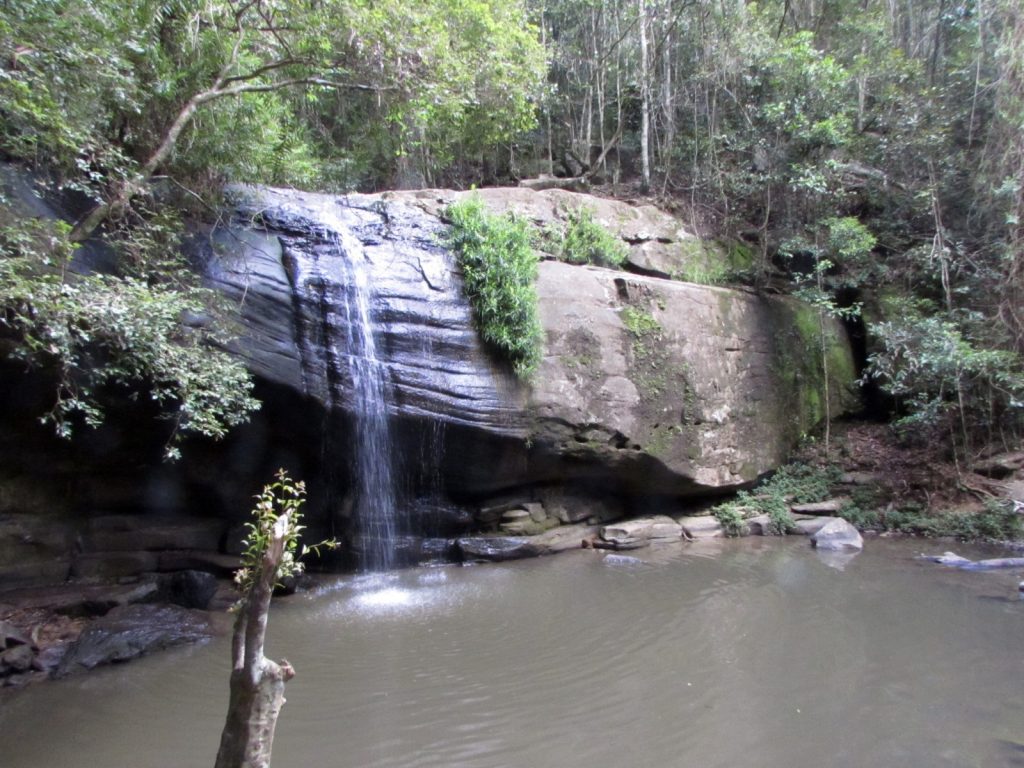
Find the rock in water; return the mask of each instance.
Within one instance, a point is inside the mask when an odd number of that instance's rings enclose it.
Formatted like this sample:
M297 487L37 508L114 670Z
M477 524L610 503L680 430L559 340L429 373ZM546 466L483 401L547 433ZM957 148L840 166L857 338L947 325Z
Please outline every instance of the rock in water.
M714 517L710 515L704 515L700 516L685 516L678 518L678 522L681 524L684 534L691 539L701 539L720 538L724 536L723 528L720 522Z
M637 549L648 545L653 541L678 541L682 534L682 526L667 516L657 516L649 518L640 518L621 522L603 527L600 532L601 538L616 549Z
M863 540L857 529L848 522L842 519L836 518L822 527L810 537L812 544L820 550L839 551L850 549L859 550L863 548Z
M127 661L149 652L208 639L214 635L209 616L203 612L172 605L145 605L135 604L112 609L108 614L90 624L69 648L55 673L57 677L93 668L103 664Z

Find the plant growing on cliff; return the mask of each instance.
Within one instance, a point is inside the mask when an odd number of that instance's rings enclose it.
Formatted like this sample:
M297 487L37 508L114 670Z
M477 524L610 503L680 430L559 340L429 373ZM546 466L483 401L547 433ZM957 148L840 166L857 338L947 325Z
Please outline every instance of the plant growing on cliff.
M530 235L528 223L511 215L499 216L488 213L480 197L473 195L449 206L445 213L452 227L447 240L456 256L463 275L465 293L472 308L477 328L484 342L510 363L518 378L528 379L536 369L542 355L542 331L538 314L538 300L534 283L537 273L538 258L530 245Z
M592 209L584 206L568 211L566 228L561 245L561 253L563 260L575 264L592 264L610 267L621 267L628 255L625 245L596 220Z

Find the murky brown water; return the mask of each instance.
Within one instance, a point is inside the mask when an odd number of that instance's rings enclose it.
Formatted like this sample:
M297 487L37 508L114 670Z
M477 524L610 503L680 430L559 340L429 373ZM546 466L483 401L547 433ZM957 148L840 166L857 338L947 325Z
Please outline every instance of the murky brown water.
M911 560L914 553L949 548L925 543L868 541L867 550L839 570L819 560L805 540L748 540L642 551L640 564L588 551L505 565L408 571L381 591L351 578L326 580L317 594L299 595L274 605L269 652L290 659L300 674L290 685L274 751L274 768L555 768L668 767L730 768L1024 766L1024 604L1012 598L1023 573L961 573ZM166 654L0 698L0 764L5 768L212 766L227 699L228 647L226 639L201 647Z

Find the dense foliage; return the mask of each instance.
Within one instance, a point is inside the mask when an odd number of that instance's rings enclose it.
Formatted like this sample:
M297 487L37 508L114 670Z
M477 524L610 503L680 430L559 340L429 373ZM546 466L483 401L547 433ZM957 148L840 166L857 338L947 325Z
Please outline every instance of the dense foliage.
M569 263L582 264L593 264L618 268L627 259L627 250L621 239L613 235L595 219L592 209L581 207L567 213L565 229L561 245L561 257Z
M945 434L965 456L987 441L1019 442L1024 419L1024 118L1024 17L1018 1L918 0L902 4L841 0L723 4L685 0L536 0L535 7L552 55L552 91L542 104L541 130L531 148L539 169L575 176L601 156L596 174L628 193L648 192L691 215L694 227L716 228L749 241L759 255L755 285L778 289L787 275L823 312L851 317L862 302L873 357L868 376L888 393L897 417L910 417L917 434Z
M170 208L208 211L224 181L270 182L338 190L506 182L544 171L609 185L618 193L651 195L689 216L694 229L740 238L756 255L750 281L756 288L797 291L825 316L863 317L872 359L866 378L881 387L895 416L918 435L943 435L966 458L986 443L1019 441L1024 425L1024 19L1018 0L950 0L712 3L705 0L256 0L0 0L0 156L39 168L53 191L75 195L86 213L63 241L84 239L99 228L118 246L124 265L106 290L186 290L178 267L153 257L172 248ZM620 258L586 211L578 211L561 237L563 259L613 264ZM54 272L44 264L16 271L23 283ZM489 343L510 344L499 329Z
M544 67L540 44L519 3L493 0L434 0L412 4L388 0L330 0L314 3L291 0L19 0L0 2L0 158L35 169L42 192L83 212L73 227L35 226L11 200L0 199L0 304L7 348L19 360L56 369L58 382L49 419L67 436L78 419L92 425L103 418L102 394L144 389L175 420L174 436L191 431L217 437L256 407L243 367L215 349L224 341L217 308L177 257L182 213L206 215L215 210L221 183L235 181L346 188L422 181L534 124L532 100ZM118 261L108 275L84 275L72 261L73 245L101 232ZM207 318L196 328L181 323L187 317Z
M41 419L53 425L58 435L70 438L76 422L95 427L104 420L104 396L117 392L135 397L141 391L157 403L171 424L165 455L175 459L181 438L194 433L218 439L260 405L251 396L252 384L242 364L217 347L227 342L222 326L209 320L186 325L182 318L208 318L215 299L205 290L186 284L146 282L144 269L128 270L122 275L75 274L68 269L67 225L60 222L23 220L0 228L0 331L13 344L8 355L28 366L54 371L56 382L53 406ZM140 259L154 244L135 241L130 255Z
M452 225L448 241L456 255L463 276L465 293L473 310L476 323L482 338L501 358L509 362L517 376L527 380L539 364L542 353L542 331L538 317L537 298L534 282L537 272L538 257L532 248L530 226L525 220L509 215L500 216L489 213L478 196L472 195L448 207L446 214Z

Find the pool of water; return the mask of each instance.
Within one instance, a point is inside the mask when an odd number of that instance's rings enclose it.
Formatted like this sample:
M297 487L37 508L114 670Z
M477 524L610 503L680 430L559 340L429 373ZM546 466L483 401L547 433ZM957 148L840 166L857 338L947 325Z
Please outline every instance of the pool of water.
M416 768L659 767L982 766L1024 765L1024 604L1015 597L1021 572L965 573L913 560L918 551L940 552L949 545L869 539L865 552L849 560L822 560L803 539L747 539L638 551L635 559L589 551L509 564L410 570L386 577L326 577L314 590L274 602L267 655L288 658L299 674L289 685L274 747L274 767ZM227 704L229 642L226 638L0 697L0 765L7 768L211 766Z

